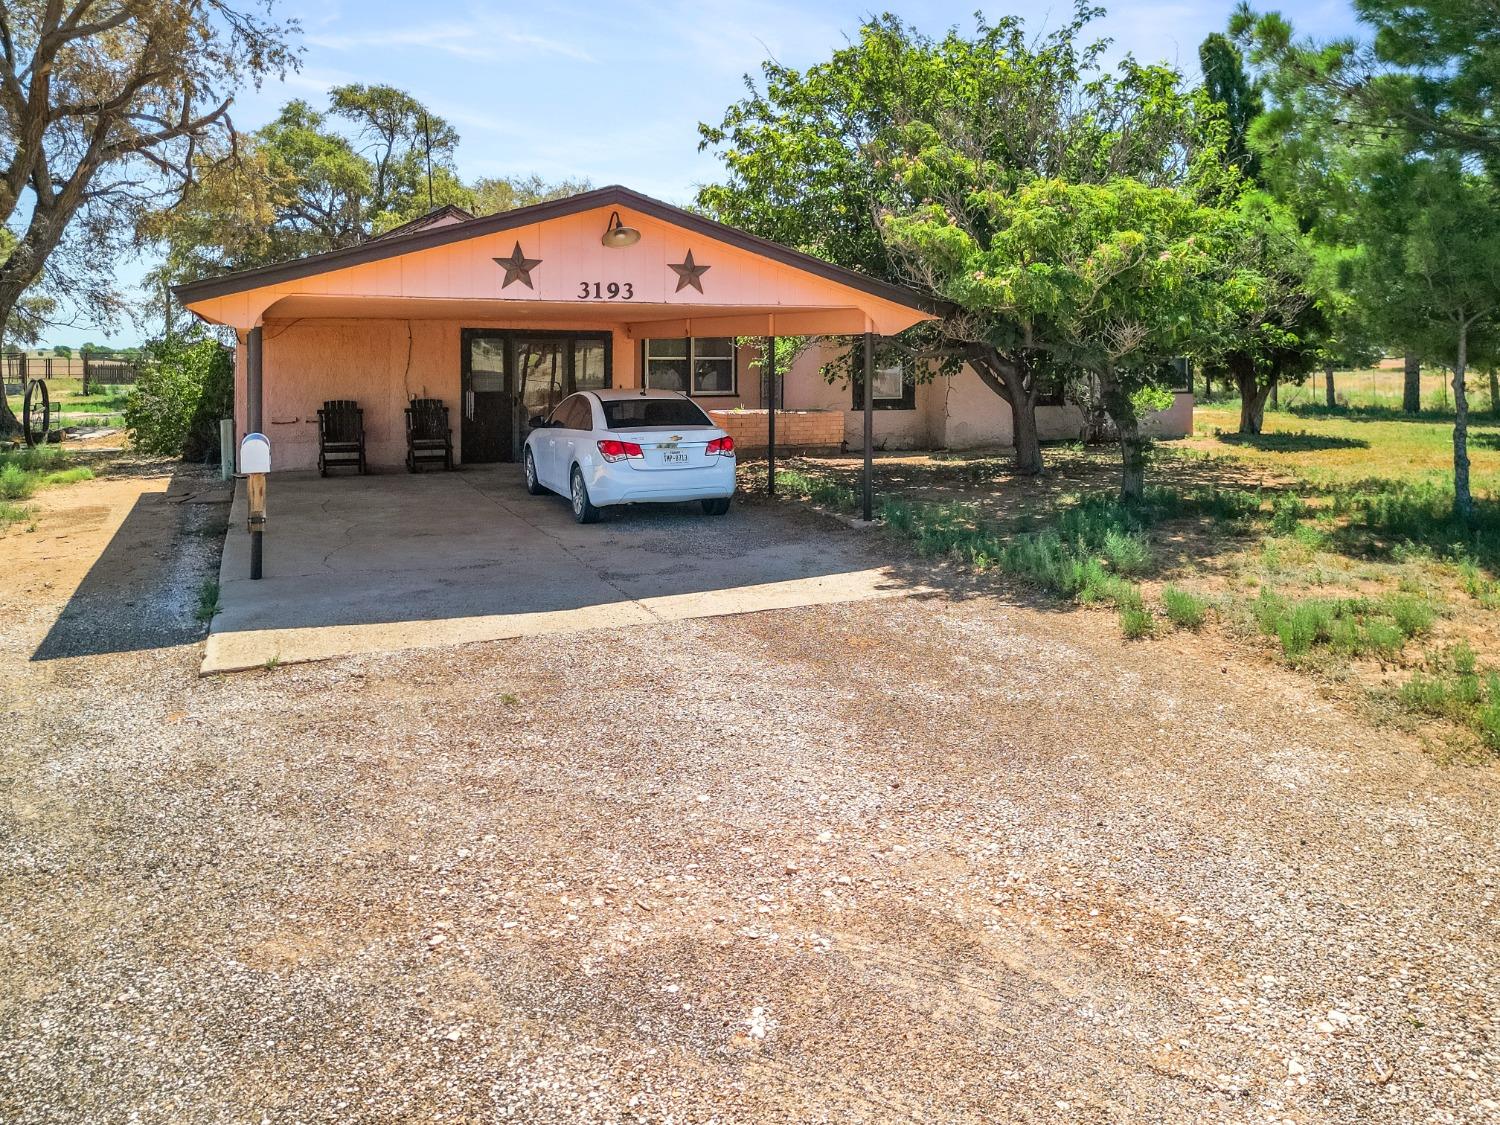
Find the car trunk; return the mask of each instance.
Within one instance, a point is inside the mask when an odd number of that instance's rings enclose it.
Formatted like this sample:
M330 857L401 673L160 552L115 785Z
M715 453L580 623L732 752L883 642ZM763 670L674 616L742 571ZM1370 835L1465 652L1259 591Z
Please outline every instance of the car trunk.
M639 458L630 458L628 462L632 468L642 471L668 471L706 467L713 459L704 452L710 441L722 436L722 431L714 427L670 426L647 427L610 431L611 438L640 445L643 456Z

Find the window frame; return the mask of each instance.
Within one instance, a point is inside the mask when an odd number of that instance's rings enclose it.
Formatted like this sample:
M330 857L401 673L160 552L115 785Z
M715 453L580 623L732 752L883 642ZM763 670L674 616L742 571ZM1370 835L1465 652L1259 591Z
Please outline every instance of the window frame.
M896 362L885 366L900 366L902 373L902 395L898 398L873 398L873 410L915 411L916 380L904 359L897 358ZM864 408L863 390L864 380L863 343L857 343L851 351L853 369L850 380L852 395L852 410L862 413ZM877 351L877 365L880 357Z
M641 363L641 385L648 389L664 389L683 394L690 398L720 398L739 397L739 348L735 337L655 337L642 340ZM684 342L686 346L687 389L653 387L650 381L652 360L679 360L684 357L651 356L651 344L665 341ZM700 390L695 387L697 379L696 364L699 358L696 346L700 340L728 340L730 353L726 356L704 356L703 359L718 362L728 361L731 385L729 390Z

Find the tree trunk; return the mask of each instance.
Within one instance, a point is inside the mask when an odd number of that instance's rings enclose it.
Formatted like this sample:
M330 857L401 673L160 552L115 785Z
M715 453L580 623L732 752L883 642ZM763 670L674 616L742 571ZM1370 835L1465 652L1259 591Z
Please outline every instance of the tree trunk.
M21 435L23 427L9 404L8 396L3 393L4 378L7 373L4 364L0 361L0 439L11 440ZM7 324L11 309L6 309L3 316L0 316L0 325ZM0 336L0 355L3 355L4 347L3 336Z
M1421 409L1420 358L1416 353L1409 349L1404 354L1403 412L1411 414L1419 413Z
M1025 407L1018 408L1012 403L1013 425L1013 438L1015 446L1015 468L1017 472L1032 475L1040 474L1043 470L1042 458L1034 399L1023 395L1026 400Z
M1455 496L1454 507L1457 518L1466 525L1472 525L1474 513L1470 484L1470 465L1467 447L1468 407L1465 381L1467 358L1467 337L1469 322L1460 320L1452 383L1454 392L1455 422L1453 439Z
M1269 394L1269 400L1272 407L1279 409L1279 381L1273 379L1270 385Z
M1500 416L1500 374L1495 366L1490 366L1488 373L1490 397L1490 410L1492 414Z
M1259 379L1252 363L1246 359L1231 364L1231 371L1241 397L1241 412L1239 434L1258 434L1262 432L1266 399L1271 390L1271 384L1262 384Z
M1036 417L1036 405L1039 389L1035 378L1028 383L1020 364L1009 362L991 349L984 349L984 354L974 353L969 364L983 383L998 395L1011 407L1013 423L1014 468L1017 473L1037 476L1044 470Z
M1326 405L1330 410L1337 406L1335 388L1335 373L1334 368L1331 364L1324 367Z
M1102 371L1099 376L1101 401L1115 426L1121 450L1121 479L1120 500L1128 502L1143 500L1147 443L1140 434L1139 423L1130 396L1117 382L1112 371Z

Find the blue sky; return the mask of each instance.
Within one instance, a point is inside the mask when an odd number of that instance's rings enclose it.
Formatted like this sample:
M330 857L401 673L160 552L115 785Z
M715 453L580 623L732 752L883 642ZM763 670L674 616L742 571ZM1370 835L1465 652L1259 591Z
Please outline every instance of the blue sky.
M715 119L743 92L742 76L769 56L799 68L824 58L854 32L866 14L887 7L930 33L971 24L976 0L868 5L826 0L691 0L623 0L610 4L430 3L422 6L393 0L280 0L279 9L302 20L303 64L300 72L239 96L232 115L239 130L254 129L269 120L284 101L298 96L320 104L330 85L353 81L388 83L405 89L450 121L460 133L459 168L465 177L538 173L549 179L584 176L598 185L617 182L672 202L684 202L717 171L711 156L697 152L696 124ZM1114 41L1113 54L1172 62L1194 73L1197 45L1206 34L1224 27L1233 2L1173 3L1156 0L1115 0L1096 30ZM1351 32L1354 26L1347 0L1281 6L1294 16L1298 30L1321 36ZM1071 5L1061 4L983 6L990 19L1017 10L1037 32L1056 26L1069 16ZM83 329L54 332L54 342L104 341L104 333ZM111 342L132 343L139 333L122 329ZM124 268L122 280L139 275L139 268Z

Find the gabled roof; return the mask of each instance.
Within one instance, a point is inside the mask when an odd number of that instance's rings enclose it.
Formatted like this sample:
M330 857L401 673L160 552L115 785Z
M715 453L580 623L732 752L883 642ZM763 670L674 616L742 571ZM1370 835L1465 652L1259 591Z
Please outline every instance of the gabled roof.
M174 286L173 292L184 305L393 257L590 210L608 207L623 207L908 308L930 311L935 303L915 290L881 281L617 185L612 185L567 197L481 217L420 227L401 234L400 228L365 243L273 265L240 271Z
M439 225L448 225L452 223L472 220L476 216L455 204L448 203L435 208L417 217L376 236L371 241L388 238Z

